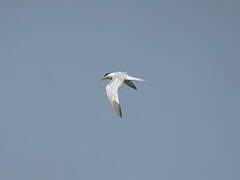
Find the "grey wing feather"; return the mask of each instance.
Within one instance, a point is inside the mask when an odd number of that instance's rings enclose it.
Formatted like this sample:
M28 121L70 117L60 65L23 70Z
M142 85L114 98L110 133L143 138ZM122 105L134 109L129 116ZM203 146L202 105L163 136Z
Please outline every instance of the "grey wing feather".
M112 103L113 107L120 117L122 117L122 113L120 104L115 101L114 99Z
M107 96L109 100L112 105L113 109L117 112L120 117L122 117L122 113L121 108L118 97L118 87L113 87L115 86L108 85L106 88L106 90Z
M124 80L124 83L130 87L134 89L137 89L135 85L129 80Z

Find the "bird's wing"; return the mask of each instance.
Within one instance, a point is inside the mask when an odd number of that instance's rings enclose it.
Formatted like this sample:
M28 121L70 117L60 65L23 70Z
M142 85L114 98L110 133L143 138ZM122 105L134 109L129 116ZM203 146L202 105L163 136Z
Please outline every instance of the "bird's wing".
M125 78L124 83L126 84L130 87L134 89L137 89L135 85L133 84L134 83L129 80L126 80Z
M122 113L121 108L119 101L118 94L118 89L120 86L120 84L118 83L110 83L110 84L106 86L106 90L107 96L109 100L112 105L113 109L117 112L120 117L122 117Z

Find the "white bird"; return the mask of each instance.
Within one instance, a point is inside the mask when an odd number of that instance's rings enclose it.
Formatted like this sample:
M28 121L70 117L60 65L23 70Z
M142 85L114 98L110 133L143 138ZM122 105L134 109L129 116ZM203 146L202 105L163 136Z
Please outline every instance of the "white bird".
M101 78L97 80L99 81L108 79L112 80L107 84L106 89L106 93L109 100L113 108L118 114L121 118L122 116L122 112L118 96L118 90L123 84L124 83L130 87L134 89L137 89L135 85L134 85L132 81L145 81L142 79L138 78L131 76L130 76L125 72L110 72L112 73L107 73Z

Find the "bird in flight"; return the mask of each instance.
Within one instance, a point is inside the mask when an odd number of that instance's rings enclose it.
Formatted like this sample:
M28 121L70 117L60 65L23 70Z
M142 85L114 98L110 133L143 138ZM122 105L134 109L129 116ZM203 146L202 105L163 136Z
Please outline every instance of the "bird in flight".
M109 100L113 108L118 114L121 118L122 116L122 112L118 96L118 90L123 84L124 83L130 87L134 89L137 89L135 85L134 85L132 81L145 81L142 79L138 78L131 76L130 76L125 72L110 72L112 73L107 73L101 78L97 80L99 81L109 79L107 80L112 80L107 84L106 89L106 93Z

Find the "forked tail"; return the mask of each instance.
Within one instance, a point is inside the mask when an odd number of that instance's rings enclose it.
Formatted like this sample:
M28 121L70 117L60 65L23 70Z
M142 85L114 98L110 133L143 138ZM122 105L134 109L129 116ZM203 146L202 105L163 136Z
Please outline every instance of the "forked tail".
M143 79L131 76L130 76L126 79L128 80L132 81L130 80L135 81L145 81Z

